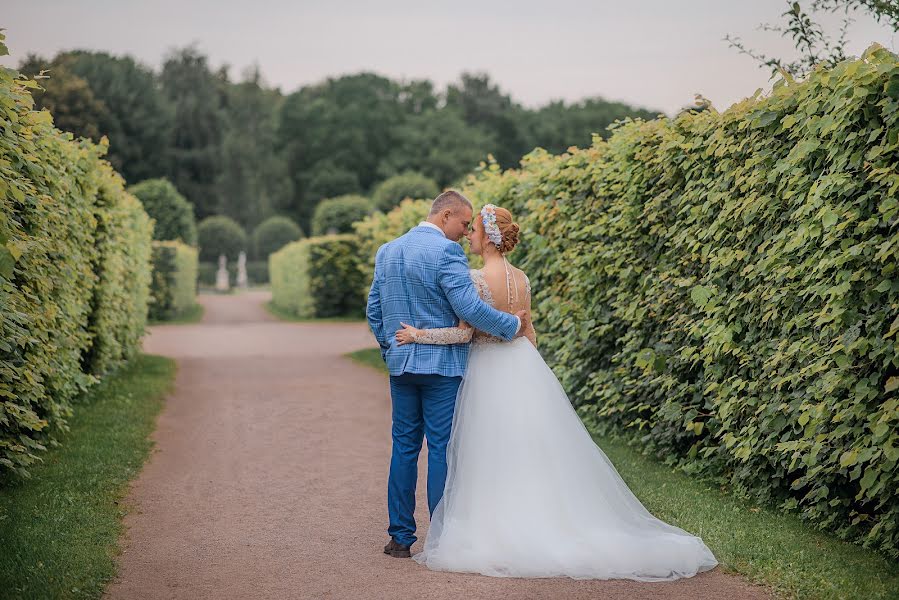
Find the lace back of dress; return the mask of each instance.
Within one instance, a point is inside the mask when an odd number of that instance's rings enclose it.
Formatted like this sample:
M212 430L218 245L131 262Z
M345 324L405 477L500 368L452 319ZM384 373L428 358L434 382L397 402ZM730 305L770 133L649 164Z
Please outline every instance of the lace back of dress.
M515 271L504 257L505 274L504 283L500 278L493 282L493 287L498 293L494 295L486 277L481 270L472 271L472 278L481 297L489 304L502 311L512 314L530 308L530 283L525 275L516 275ZM476 329L473 336L473 341L477 343L503 343L507 341ZM504 292L499 290L504 288Z

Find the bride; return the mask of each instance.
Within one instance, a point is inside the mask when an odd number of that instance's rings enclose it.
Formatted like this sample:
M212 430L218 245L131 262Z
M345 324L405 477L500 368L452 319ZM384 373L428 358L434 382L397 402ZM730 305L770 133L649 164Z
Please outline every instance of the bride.
M717 560L701 539L652 516L636 498L582 424L560 384L537 350L534 328L509 343L461 323L457 328L419 329L406 325L395 334L399 343L451 344L473 342L466 373L456 399L455 413L447 455L448 473L443 496L434 513L423 551L412 558L433 570L470 572L507 577L543 577L566 576L578 579L624 578L645 581L658 581L689 577L717 566ZM492 306L511 313L530 308L530 285L526 274L510 265L505 256L518 242L518 227L507 210L488 204L481 210L470 237L472 252L482 255L485 267L470 274L481 297Z

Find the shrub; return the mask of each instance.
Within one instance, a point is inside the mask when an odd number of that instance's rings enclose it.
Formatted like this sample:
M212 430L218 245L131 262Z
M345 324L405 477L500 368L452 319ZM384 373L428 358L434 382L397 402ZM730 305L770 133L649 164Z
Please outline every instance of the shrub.
M365 294L365 280L359 265L359 245L354 235L330 235L305 239L290 244L270 256L269 266L272 290L272 302L279 308L300 318L343 316L362 316L364 312Z
M164 178L145 180L131 187L127 190L139 199L145 210L155 221L154 240L180 240L189 245L197 245L196 225L192 206L177 190L174 185Z
M253 254L256 259L267 261L269 255L278 250L288 243L295 241L303 237L303 233L300 227L291 219L283 216L273 216L260 223L254 230L252 235L253 243Z
M405 233L426 218L430 210L431 201L406 199L388 213L377 212L354 224L354 228L360 245L360 265L366 282L370 284L374 271L374 260L376 252L380 246Z
M197 228L200 260L217 262L220 255L225 255L229 262L237 260L239 253L247 250L247 236L243 228L235 221L229 217L221 215L208 217L199 223Z
M372 212L372 207L370 202L367 198L356 195L347 195L321 201L316 208L313 218L312 225L313 234L317 236L336 233L349 233L353 231L353 223L363 219Z
M122 180L102 157L107 148L85 140L73 141L72 136L55 129L49 112L34 112L30 91L37 83L23 78L11 69L0 69L0 102L6 108L0 117L5 133L0 138L0 398L0 473L27 475L27 468L65 427L74 399L106 372L134 354L145 325L149 276L148 254L153 225L136 200L125 192Z
M153 278L151 290L150 318L157 320L167 320L177 318L193 308L196 303L196 294L198 270L198 253L196 248L177 241L154 241L153 246Z
M391 210L406 198L433 200L439 193L439 187L436 181L420 173L410 171L392 176L377 185L372 195L373 203L377 209L386 212Z
M899 557L899 343L899 242L896 157L899 150L899 59L876 45L860 60L843 62L831 70L818 69L802 82L778 82L769 97L749 99L721 113L706 111L646 122L628 120L615 128L609 140L556 157L535 151L518 172L487 167L470 179L465 193L479 202L491 201L512 209L524 229L520 263L531 278L542 349L588 424L602 431L618 431L683 470L718 479L739 493L773 502L845 537Z

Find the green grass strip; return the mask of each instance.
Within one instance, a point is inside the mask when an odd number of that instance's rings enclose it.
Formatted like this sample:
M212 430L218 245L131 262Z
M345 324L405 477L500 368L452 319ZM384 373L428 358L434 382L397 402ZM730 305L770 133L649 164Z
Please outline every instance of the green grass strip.
M43 463L31 468L31 479L5 482L0 490L0 598L99 598L116 571L115 561L125 508L121 503L130 480L137 475L149 454L151 443L148 439L175 376L175 363L171 359L152 355L140 355L118 372L106 378L75 406L69 432L61 440L61 445L43 454Z
M754 504L723 492L712 485L672 469L629 446L621 439L594 435L594 439L610 459L631 490L655 516L701 537L711 549L725 571L741 574L752 581L770 586L781 597L811 599L899 599L899 568L881 555L816 530L797 516ZM377 348L352 352L346 357L386 373L386 369Z
M198 323L201 321L204 314L204 308L200 303L195 303L192 307L188 309L181 314L171 319L162 320L150 319L147 325L185 324L191 324Z

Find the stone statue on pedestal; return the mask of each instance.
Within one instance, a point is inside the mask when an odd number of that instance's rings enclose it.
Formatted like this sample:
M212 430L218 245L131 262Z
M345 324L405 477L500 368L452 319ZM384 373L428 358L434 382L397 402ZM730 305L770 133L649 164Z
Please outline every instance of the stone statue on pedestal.
M246 266L246 252L241 251L238 258L237 273L237 277L236 284L238 288L245 289L248 287L248 280Z
M225 292L229 291L230 287L229 276L226 266L226 257L222 254L218 258L219 265L216 274L216 280L215 287L216 291Z

